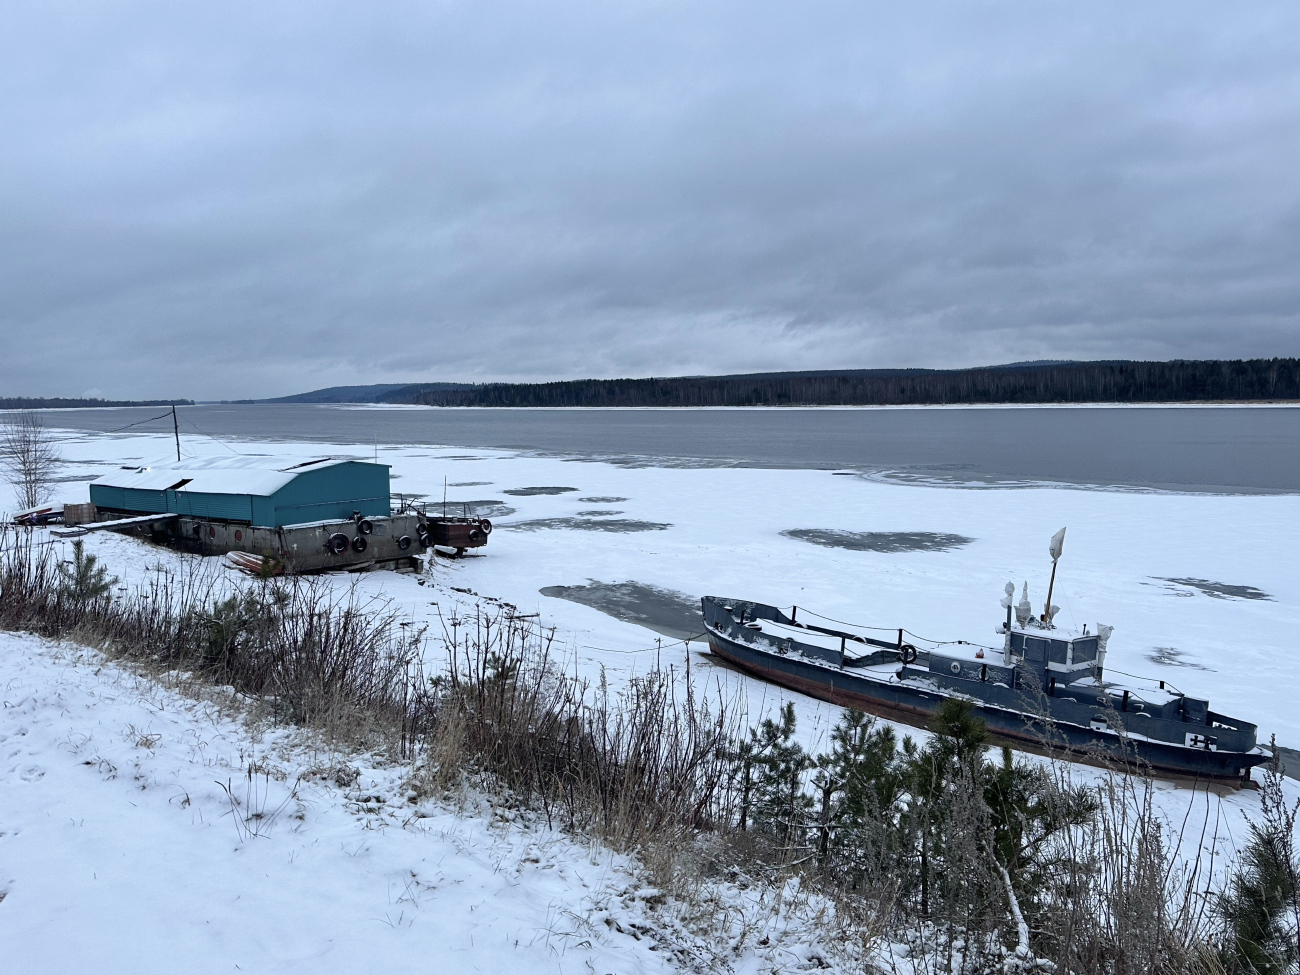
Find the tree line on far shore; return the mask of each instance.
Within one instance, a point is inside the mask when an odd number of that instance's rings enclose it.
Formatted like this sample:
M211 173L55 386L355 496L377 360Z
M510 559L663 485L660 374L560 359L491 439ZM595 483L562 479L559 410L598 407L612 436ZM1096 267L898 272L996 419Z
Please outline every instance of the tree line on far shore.
M141 407L194 405L194 401L189 399L146 400L108 400L89 398L33 397L0 397L0 410L22 410L121 407Z
M525 384L493 383L458 389L422 389L417 386L391 392L383 400L439 406L519 407L715 406L880 405L925 405L1019 403L1133 403L1300 400L1300 358L1244 360L1178 360L1163 362L1120 361L1031 364L956 370L865 370L759 374L734 376L588 380Z

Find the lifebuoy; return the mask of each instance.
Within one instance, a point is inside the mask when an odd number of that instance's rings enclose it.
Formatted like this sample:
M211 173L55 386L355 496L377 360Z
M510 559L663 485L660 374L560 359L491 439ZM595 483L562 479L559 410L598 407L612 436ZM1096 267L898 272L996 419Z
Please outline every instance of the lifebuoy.
M367 519L360 519L357 524L357 529L360 534L365 535L370 535L373 531L373 523Z
M367 548L368 544L367 540L364 535L359 535L353 539L351 544L354 551L358 553L364 552Z
M341 554L347 550L350 544L347 536L341 533L335 533L328 538L327 547L334 554Z
M487 519L485 518L481 520L480 525L484 535L490 535L493 529L492 523Z
M397 543L400 550L405 551L411 547L412 539L408 535L404 535L399 538Z
M900 660L905 664L910 664L916 661L917 657L917 650L912 644L903 644L900 650Z

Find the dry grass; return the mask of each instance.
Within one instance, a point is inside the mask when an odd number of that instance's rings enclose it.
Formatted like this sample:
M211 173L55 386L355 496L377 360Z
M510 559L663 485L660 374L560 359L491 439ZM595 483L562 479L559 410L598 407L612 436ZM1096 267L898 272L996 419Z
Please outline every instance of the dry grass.
M389 744L399 752L410 752L423 731L413 725L413 695L419 689L419 653L424 638L381 601L360 598L354 589L339 594L323 580L306 577L255 581L231 597L222 579L208 563L188 563L120 595L79 598L63 586L52 547L37 545L31 530L0 528L0 627L90 646L154 672L186 672L199 684L231 687L258 713L274 721L313 727L346 741Z
M726 748L739 728L725 702L700 700L686 674L656 667L615 694L604 682L596 685L561 670L553 653L551 635L534 622L503 611L479 611L468 617L444 619L442 640L447 656L445 672L431 683L431 693L421 700L417 724L429 729L422 780L430 787L446 787L469 769L484 775L524 803L541 805L550 823L601 836L622 846L634 846L648 839L712 829L729 820L734 771Z

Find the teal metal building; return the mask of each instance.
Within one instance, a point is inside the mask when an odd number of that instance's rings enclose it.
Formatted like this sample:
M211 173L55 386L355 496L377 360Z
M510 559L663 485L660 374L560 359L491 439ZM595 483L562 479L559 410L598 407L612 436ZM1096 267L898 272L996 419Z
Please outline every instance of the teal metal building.
M105 475L90 483L90 499L99 511L125 515L168 514L270 528L349 519L356 513L369 517L390 515L390 466L355 460L325 458L278 470L238 468L209 468L187 469L164 467L130 468Z

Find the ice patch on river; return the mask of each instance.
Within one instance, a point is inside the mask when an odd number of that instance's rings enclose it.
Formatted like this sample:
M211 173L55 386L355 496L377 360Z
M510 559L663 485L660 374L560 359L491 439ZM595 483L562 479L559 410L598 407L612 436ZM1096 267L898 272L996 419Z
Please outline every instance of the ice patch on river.
M1230 599L1271 600L1272 596L1252 586L1228 584L1204 579L1188 578L1168 578L1161 580L1180 586L1191 588L1213 598Z
M928 532L889 532L879 531L859 532L836 529L792 529L781 532L784 536L831 548L838 548L854 551L893 553L919 551L942 552L970 544L974 539L959 535Z
M704 633L700 601L685 594L635 582L605 583L593 581L584 586L548 586L539 590L543 596L564 599L596 609L618 620L639 625L677 640L699 639Z

